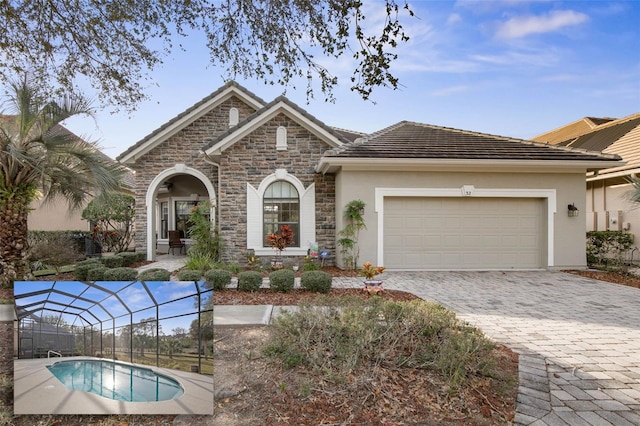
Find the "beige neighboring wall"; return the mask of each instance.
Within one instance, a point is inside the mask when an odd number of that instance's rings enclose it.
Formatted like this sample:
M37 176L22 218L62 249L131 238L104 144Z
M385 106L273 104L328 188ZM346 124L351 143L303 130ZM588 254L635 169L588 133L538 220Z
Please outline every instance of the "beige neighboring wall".
M52 231L75 230L80 230L85 231L89 229L88 222L80 218L84 206L72 212L69 211L68 202L61 200L56 200L45 204L40 201L36 201L31 204L32 211L30 211L28 218L28 229L32 231Z
M376 202L375 198L376 188L460 188L464 185L472 185L477 189L505 189L512 193L519 189L530 190L534 189L555 190L555 198L549 201L556 204L556 212L551 214L553 223L551 243L545 239L551 251L552 265L546 265L546 269L586 268L586 259L585 222L584 217L585 205L584 170L577 170L571 173L549 173L479 172L475 173L410 171L406 172L386 171L351 171L342 169L336 176L336 188L340 188L336 193L336 232L344 228L343 210L346 204L355 199L360 199L366 203L364 218L367 229L361 232L359 242L360 253L359 257L360 263L368 261L375 263L380 257L377 251L378 241L378 221L382 219L375 210ZM568 217L567 206L573 202L580 212L580 217ZM337 255L339 264L344 264L338 249ZM549 205L544 203L546 211Z

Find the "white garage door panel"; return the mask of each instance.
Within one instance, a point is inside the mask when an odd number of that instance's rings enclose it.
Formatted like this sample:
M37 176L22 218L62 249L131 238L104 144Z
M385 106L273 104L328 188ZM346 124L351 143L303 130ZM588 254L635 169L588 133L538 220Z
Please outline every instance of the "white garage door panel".
M444 198L390 197L385 199L384 212L384 251L385 267L399 269L486 269L539 268L545 265L546 242L545 205L543 200L530 198Z

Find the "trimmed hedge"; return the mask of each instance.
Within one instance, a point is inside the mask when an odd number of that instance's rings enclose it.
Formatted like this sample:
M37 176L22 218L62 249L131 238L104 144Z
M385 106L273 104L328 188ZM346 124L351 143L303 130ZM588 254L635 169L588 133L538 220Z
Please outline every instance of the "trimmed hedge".
M316 292L324 293L328 293L331 289L332 285L332 276L326 272L320 271L307 271L302 273L301 278L301 287L308 290Z
M243 271L238 274L238 290L243 291L253 292L259 290L261 286L263 277L261 273L256 271Z
M103 281L105 272L109 270L110 269L104 266L98 266L98 267L88 270L87 275L87 280L90 281Z
M111 268L116 268L124 266L122 257L117 255L112 255L114 256L104 256L100 258L101 261L106 267Z
M143 271L139 274L137 279L141 281L169 281L171 274L169 270L158 268L154 268Z
M179 281L192 281L196 282L200 280L202 277L202 275L200 271L191 270L187 269L183 269L178 272L178 277Z
M138 273L136 269L125 267L119 267L115 268L106 270L103 275L103 280L108 281L133 281L137 279Z
M292 270L288 269L283 269L274 271L269 274L270 288L272 291L283 292L287 292L291 291L294 287L295 279L295 274Z
M587 262L589 266L603 266L607 268L614 268L623 266L625 262L629 262L628 255L629 251L633 245L633 235L622 231L589 231L587 234Z
M230 271L219 269L213 269L205 272L204 277L207 284L211 286L212 289L218 291L223 290L231 284L232 279L232 275Z
M103 265L98 258L91 258L77 263L75 269L75 276L77 280L83 281L88 279L87 274L89 270L94 269L98 267L103 267Z
M131 265L137 262L139 257L139 253L129 252L122 252L115 255L122 258L122 266L126 267Z

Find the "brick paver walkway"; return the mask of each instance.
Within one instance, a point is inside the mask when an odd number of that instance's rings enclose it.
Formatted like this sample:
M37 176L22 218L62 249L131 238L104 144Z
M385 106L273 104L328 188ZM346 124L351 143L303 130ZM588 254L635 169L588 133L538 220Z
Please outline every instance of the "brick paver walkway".
M608 425L623 426L640 425L640 290L593 280L559 272L384 272L384 288L408 291L428 300L435 301L455 311L460 318L480 328L491 338L510 347L520 354L519 391L515 423L522 425ZM356 278L334 278L334 287L358 287L363 284Z

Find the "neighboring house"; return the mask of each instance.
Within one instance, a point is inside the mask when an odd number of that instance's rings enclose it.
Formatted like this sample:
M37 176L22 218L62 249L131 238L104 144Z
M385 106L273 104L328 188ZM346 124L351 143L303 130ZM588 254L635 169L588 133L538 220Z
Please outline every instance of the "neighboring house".
M265 243L265 236L283 224L291 225L296 235L296 246L285 249L285 256L304 256L312 241L331 253L326 261L344 265L336 240L338 232L345 227L344 206L356 198L366 202L364 216L366 227L359 236L360 263L367 261L398 270L453 269L547 269L585 267L585 221L568 215L568 204L584 210L584 173L622 165L620 157L492 135L404 121L369 135L330 128L282 96L268 103L231 81L121 153L117 160L136 171L136 248L146 250L148 259L155 259L156 250L166 252L167 230L185 231L189 210L203 199L211 202L211 217L224 241L224 259L244 263L248 252L270 258L274 253Z
M41 200L37 200L31 203L31 211L28 217L28 229L42 231L56 231L77 230L86 231L90 230L89 223L81 218L82 211L88 202L83 206L75 210L70 210L67 200L60 198L45 203ZM133 182L133 174L128 172L123 181L125 193L132 194ZM0 115L0 125L5 126L10 126L17 121L17 116L13 115ZM57 125L55 129L60 129L65 132L80 140L82 139L63 126Z
M633 234L636 247L640 242L640 205L628 201L628 193L634 189L631 183L633 178L637 178L640 171L640 112L620 119L588 117L533 138L534 140L562 146L620 155L626 164L588 172L586 176L586 230L624 230Z

